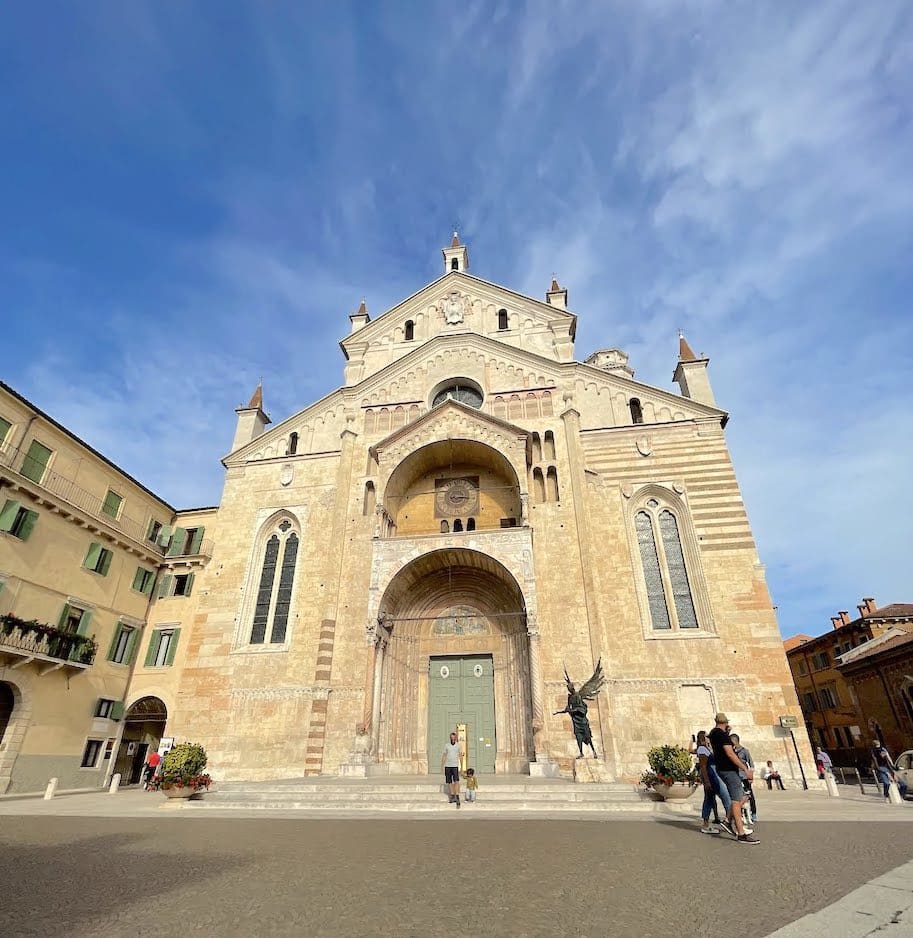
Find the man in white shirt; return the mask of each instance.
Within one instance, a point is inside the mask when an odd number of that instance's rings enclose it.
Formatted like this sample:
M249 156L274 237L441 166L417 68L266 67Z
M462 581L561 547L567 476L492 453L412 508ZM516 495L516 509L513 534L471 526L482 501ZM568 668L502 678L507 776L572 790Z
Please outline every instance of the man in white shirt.
M766 764L762 769L762 778L766 781L768 789L772 789L774 781L776 782L780 790L786 790L780 774L773 764L769 759Z
M455 804L458 810L460 806L460 796L459 777L462 754L463 754L462 746L458 740L456 732L450 732L449 743L445 744L442 754L441 764L445 777L445 783L449 786L450 802Z

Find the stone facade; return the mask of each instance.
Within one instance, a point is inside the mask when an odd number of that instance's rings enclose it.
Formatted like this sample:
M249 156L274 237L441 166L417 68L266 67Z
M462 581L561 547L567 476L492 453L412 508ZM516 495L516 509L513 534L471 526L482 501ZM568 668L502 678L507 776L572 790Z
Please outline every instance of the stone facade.
M373 775L437 771L440 743L429 729L442 704L442 660L460 659L468 676L451 716L465 730L492 699L475 700L472 661L485 661L493 690L493 730L469 739L470 747L490 747L495 771L573 775L576 749L565 707L564 671L583 682L601 658L608 684L589 711L603 778L636 779L653 744L686 743L723 708L757 759L774 759L787 777L800 775L788 736L778 729L779 716L800 713L771 603L724 436L727 414L714 402L706 367L682 339L675 377L682 394L638 383L623 351L603 348L581 363L573 358L577 316L567 309L567 291L553 281L543 303L469 275L467 248L455 239L444 251L444 275L373 321L362 303L341 346L346 360L342 387L274 426L265 411L261 389L240 409L219 508L167 515L158 558L156 586L143 613L141 642L123 702L132 718L119 725L117 766L129 767L125 748L166 735L202 742L217 779L263 779L318 774ZM187 547L205 526L206 550Z
M554 282L543 303L470 276L462 244L445 250L445 275L373 322L364 306L351 317L353 331L341 344L347 360L343 387L270 429L260 397L240 412L234 451L227 456L224 496L212 523L213 558L202 573L182 669L174 673L176 708L168 732L206 743L216 773L228 778L436 771L439 752L427 738L429 669L438 655L491 655L494 665L497 771L528 771L530 763L571 774L575 748L564 706L563 668L582 681L602 658L609 687L589 709L596 745L614 779L638 777L648 748L661 742L684 742L725 708L757 758L771 758L799 776L777 719L799 711L771 603L723 433L727 415L713 404L704 360L683 345L676 376L696 396L691 398L636 382L623 352L603 349L584 364L572 357L576 317L566 309L567 293ZM270 616L279 577L263 580L265 545L290 533L299 539L286 620L279 641L251 641L259 601ZM649 586L637 527L648 514L655 525L678 525L664 553L663 587ZM677 535L693 611L671 581ZM653 608L664 586L668 613Z

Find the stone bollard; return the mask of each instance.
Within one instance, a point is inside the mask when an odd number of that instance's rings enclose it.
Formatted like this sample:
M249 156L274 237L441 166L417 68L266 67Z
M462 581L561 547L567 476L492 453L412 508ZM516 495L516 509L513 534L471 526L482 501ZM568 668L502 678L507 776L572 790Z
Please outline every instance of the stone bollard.
M891 804L903 804L903 799L901 796L898 786L895 781L890 783L888 791L888 799Z
M112 778L109 789L109 794L117 794L121 780L121 773L116 773Z
M834 798L839 798L840 796L839 790L834 775L830 772L825 772L825 782L828 795Z
M56 776L50 779L46 788L44 795L44 800L51 800L55 796L59 780Z

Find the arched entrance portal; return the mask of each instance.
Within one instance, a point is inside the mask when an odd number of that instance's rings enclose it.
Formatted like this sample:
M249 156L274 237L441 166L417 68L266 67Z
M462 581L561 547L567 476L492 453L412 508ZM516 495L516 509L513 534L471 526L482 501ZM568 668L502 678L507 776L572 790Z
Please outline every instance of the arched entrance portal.
M122 784L137 784L141 781L143 767L149 754L158 750L161 740L164 735L167 718L167 709L162 700L153 696L147 696L138 700L129 707L124 716L124 728L114 771L121 774Z
M524 772L533 756L529 669L529 643L523 594L514 577L501 563L478 551L462 548L445 548L417 557L395 575L382 597L379 617L387 636L379 687L375 750L377 761L386 764L391 772L438 772L440 751L449 732L457 726L465 739L469 764L481 772Z

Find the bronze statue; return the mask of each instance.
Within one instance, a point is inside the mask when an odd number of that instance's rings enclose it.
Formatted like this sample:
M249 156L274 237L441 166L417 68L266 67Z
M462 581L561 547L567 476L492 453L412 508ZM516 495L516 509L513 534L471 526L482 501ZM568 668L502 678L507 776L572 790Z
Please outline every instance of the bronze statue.
M554 716L565 712L571 716L575 737L579 750L579 758L583 758L583 746L588 745L593 752L594 758L598 758L592 739L591 729L587 715L588 708L585 701L594 699L603 686L605 681L600 658L590 679L585 682L578 691L571 680L565 667L564 671L568 692L567 705L564 710L555 712Z

